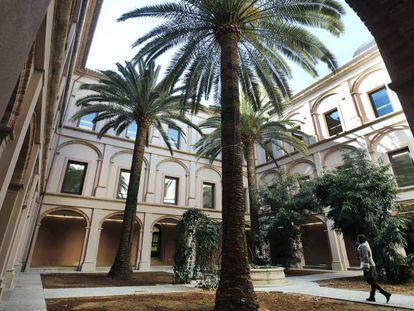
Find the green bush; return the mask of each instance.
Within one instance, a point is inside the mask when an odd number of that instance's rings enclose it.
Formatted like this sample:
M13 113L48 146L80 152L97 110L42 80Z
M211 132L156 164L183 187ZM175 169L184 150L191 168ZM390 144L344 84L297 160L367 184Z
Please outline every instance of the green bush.
M401 206L397 201L398 189L393 176L389 174L389 167L383 164L377 164L368 159L363 151L344 154L344 164L336 170L324 173L324 175L314 180L315 195L322 206L329 207L328 218L334 221L333 229L355 240L358 234L363 234L368 237L379 272L390 282L405 282L409 276L409 271L402 256L395 250L407 244L403 233L407 224L407 219L399 213Z
M221 226L209 219L207 215L196 209L191 209L184 213L181 219L177 225L177 231L174 256L174 265L173 269L175 277L177 283L185 284L194 279L199 279L198 286L204 288L212 288L217 286L218 282L217 258L215 256L221 236Z

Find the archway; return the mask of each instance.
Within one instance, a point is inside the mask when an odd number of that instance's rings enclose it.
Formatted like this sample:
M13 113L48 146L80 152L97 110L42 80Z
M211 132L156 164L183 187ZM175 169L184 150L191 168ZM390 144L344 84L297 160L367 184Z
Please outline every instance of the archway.
M328 236L327 231L328 230L326 225L323 221L316 217L309 217L309 218L306 224L302 226L302 243L304 260L307 267L331 268L332 258Z
M63 209L53 211L47 214L42 218L35 245L32 259L31 266L36 267L68 267L77 268L80 264L87 223L85 216L79 212L72 210L67 210Z
M156 222L153 226L152 230L151 253L151 266L169 266L173 265L173 258L175 247L176 230L176 226L178 222L176 218L162 218Z
M101 230L99 244L98 248L97 263L97 267L110 267L113 263L118 249L121 233L122 228L123 214L117 214L109 217L104 220L101 226ZM137 262L139 245L140 233L141 228L139 222L135 220L134 232L132 244L131 255L131 265L135 266Z

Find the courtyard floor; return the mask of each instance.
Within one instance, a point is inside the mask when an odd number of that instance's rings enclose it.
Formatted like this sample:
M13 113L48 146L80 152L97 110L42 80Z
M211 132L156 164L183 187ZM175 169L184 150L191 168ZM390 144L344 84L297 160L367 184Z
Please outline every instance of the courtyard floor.
M196 293L180 293L156 295L137 295L109 297L96 297L76 299L49 299L47 301L47 311L78 310L95 311L99 310L116 311L160 311L212 311L214 307L214 292L200 292ZM365 306L355 303L295 294L271 293L258 293L258 297L260 305L260 310L286 310L297 311L301 310L316 311L332 311L342 310L346 311L361 310L366 310L391 311L388 307Z
M68 310L135 310L143 311L168 310L212 310L214 299L214 292L204 292L189 285L166 284L137 286L126 286L58 288L43 288L39 272L30 273L21 273L17 278L16 288L12 291L6 290L0 306L0 311L23 311ZM350 271L294 276L288 277L283 285L275 286L266 286L256 287L263 310L382 310L395 310L414 309L414 296L393 294L390 304L385 304L385 299L378 295L376 304L366 304L365 299L368 295L368 288L364 286L363 290L353 290L341 288L332 288L318 285L319 281L338 279L360 275L360 271ZM54 285L61 284L61 280ZM61 274L61 279L66 274ZM76 273L81 276L84 273Z
M324 286L332 288L348 289L355 290L366 290L367 286L362 276L355 277L347 278L343 278L328 280L324 280L316 282L321 286ZM404 295L414 296L414 280L406 284L399 284L397 285L393 284L381 283L379 284L392 293L396 293Z

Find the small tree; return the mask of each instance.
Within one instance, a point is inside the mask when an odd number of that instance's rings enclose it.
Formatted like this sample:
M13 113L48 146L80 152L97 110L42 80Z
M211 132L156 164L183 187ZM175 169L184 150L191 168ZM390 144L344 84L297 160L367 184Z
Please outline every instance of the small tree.
M276 264L281 264L287 267L294 265L300 261L301 226L306 223L310 216L323 212L314 195L313 183L305 179L303 175L296 174L292 175L287 175L279 171L270 185L261 188L259 193L262 208L260 213L261 231L262 238L270 240L272 247L272 262Z
M335 171L327 172L315 181L315 194L323 206L330 207L328 218L334 221L333 229L355 240L358 234L364 234L369 238L374 257L380 272L385 275L389 282L395 282L404 281L407 275L403 257L398 253L397 249L406 244L403 232L406 225L407 218L399 214L402 206L396 202L398 190L393 176L389 174L389 167L381 163L376 164L368 159L363 151L343 155L344 164Z

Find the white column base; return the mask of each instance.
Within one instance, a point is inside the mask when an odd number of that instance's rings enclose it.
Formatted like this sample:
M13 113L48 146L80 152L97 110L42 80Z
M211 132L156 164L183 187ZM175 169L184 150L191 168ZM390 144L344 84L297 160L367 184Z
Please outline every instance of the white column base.
M15 282L15 271L14 269L10 269L5 272L3 280L2 285L4 285L4 288L14 288Z
M96 270L96 262L83 262L82 266L81 267L80 271L85 272L95 272Z
M147 271L151 270L151 266L150 262L142 261L141 261L138 266L138 270L141 271Z
M331 265L332 269L332 270L339 271L344 271L346 270L343 264L341 263L343 262L336 261L332 261Z

